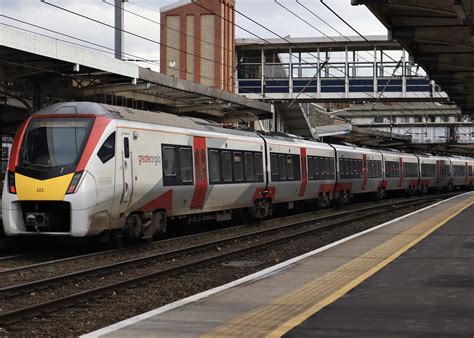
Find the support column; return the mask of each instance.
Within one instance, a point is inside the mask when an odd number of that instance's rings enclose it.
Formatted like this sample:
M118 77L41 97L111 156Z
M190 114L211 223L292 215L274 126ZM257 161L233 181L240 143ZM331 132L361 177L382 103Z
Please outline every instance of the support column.
M289 84L289 96L292 97L293 93L293 69L292 54L292 50L293 49L289 48L289 78L288 76Z
M119 59L123 59L124 34L124 15L123 6L124 2L129 0L115 0L115 58Z
M406 63L405 51L406 50L402 49L402 56L401 60L402 66L401 64L402 70L402 96L405 97L406 97L406 72L405 61Z
M375 46L374 49L374 53L373 72L373 89L374 97L378 96L377 95L378 90L377 85L378 85L377 76L377 50Z
M348 98L349 96L349 71L348 56L348 48L346 45L345 50L345 97Z
M265 52L263 48L261 50L261 95L264 99L265 95L265 71L266 65Z
M321 78L320 73L321 75L320 66L321 68L320 57L320 50L318 46L317 51L317 97L319 98L321 94Z

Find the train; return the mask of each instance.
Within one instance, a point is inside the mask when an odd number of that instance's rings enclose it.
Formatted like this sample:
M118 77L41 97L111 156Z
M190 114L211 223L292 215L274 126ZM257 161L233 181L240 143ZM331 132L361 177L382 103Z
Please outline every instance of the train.
M348 203L357 194L370 194L381 200L390 192L421 193L437 190L471 189L474 185L473 158L454 156L446 157L409 153L311 141L281 133L266 133L224 128L216 123L202 119L89 102L63 102L40 110L23 123L15 135L8 164L2 200L3 225L6 236L52 236L150 239L156 234L164 232L172 221L198 223L208 220L225 221L242 214L257 219L269 218L276 208L293 208L299 205L307 205L317 208Z

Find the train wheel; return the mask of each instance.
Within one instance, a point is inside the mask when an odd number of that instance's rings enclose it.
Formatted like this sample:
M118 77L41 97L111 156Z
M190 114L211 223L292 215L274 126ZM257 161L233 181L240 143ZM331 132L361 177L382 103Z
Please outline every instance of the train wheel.
M385 189L381 188L378 188L377 192L376 193L376 200L380 200L385 198Z
M339 192L338 198L337 198L336 202L336 206L337 208L341 208L344 204L345 198L345 192L341 192L343 191Z
M273 207L271 201L265 199L261 199L254 202L254 205L252 209L252 215L255 219L260 220L264 219L271 216L272 215Z

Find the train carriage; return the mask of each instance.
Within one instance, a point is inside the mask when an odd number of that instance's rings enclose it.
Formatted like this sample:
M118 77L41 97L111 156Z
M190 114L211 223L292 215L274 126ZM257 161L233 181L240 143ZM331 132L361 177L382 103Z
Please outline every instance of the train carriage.
M15 140L14 153L9 164L7 192L2 201L6 235L22 234L67 235L77 237L96 235L108 231L127 231L128 236L146 238L166 228L166 219L184 216L200 221L209 217L228 219L233 208L253 208L255 199L264 198L266 184L264 172L264 141L258 134L224 129L201 120L182 118L162 113L154 113L90 103L66 103L52 106L37 113L23 126Z
M289 203L290 208L295 200L304 200L304 191L305 187L302 186L302 178L306 179L306 165L302 165L302 160L307 156L303 152L303 148L300 144L301 140L282 136L263 136L266 142L267 148L268 178L268 190L272 197L272 204Z
M439 156L432 157L436 160L436 173L437 177L436 186L439 189L444 189L450 191L453 189L453 177L451 161L449 157Z
M380 184L380 176L381 172L377 171L382 157L379 152L369 149L352 146L338 145L334 145L337 156L337 184L334 191L335 197L340 203L347 203L353 194L373 193L377 192ZM369 160L373 161L375 171L369 176Z
M303 141L306 151L307 185L304 194L304 198L314 199L318 208L329 206L334 197L334 193L336 184L336 167L335 150L333 146L327 144Z
M455 157L451 156L450 159L451 164L452 184L454 188L464 187L470 184L469 169L469 158L463 157Z
M326 206L335 200L340 204L347 203L353 194L375 193L382 198L390 190L422 190L474 185L474 159L438 157L367 149L344 145L333 145L309 141L283 134L275 135L222 128L217 124L204 120L86 102L69 102L53 105L34 114L19 129L13 143L2 201L3 223L6 235L35 235L80 237L102 235L116 237L149 238L157 232L165 231L169 220L196 222L212 219L218 221L230 219L233 215L242 212L259 219L272 215L273 205L281 205L291 208L295 202L314 202L319 206Z
M440 188L438 176L438 163L435 157L424 154L416 154L419 160L420 172L420 178L419 189L422 194L426 193L429 191L437 190Z

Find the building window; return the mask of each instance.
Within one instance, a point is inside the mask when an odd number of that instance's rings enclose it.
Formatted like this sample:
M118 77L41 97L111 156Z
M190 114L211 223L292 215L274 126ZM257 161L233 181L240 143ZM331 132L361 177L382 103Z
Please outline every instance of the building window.
M373 123L376 124L380 124L384 123L384 118L381 116L378 116L374 117Z

